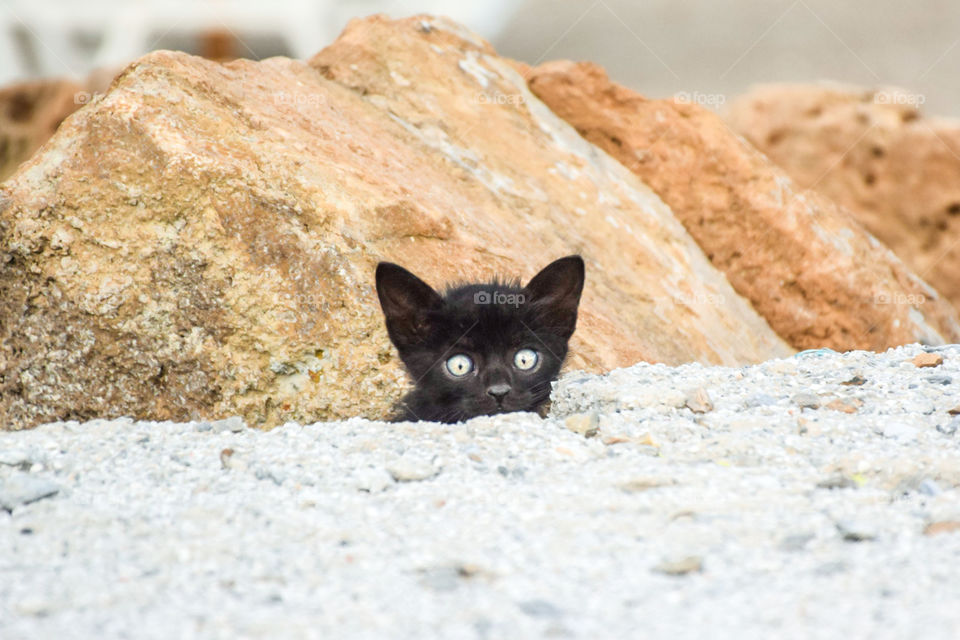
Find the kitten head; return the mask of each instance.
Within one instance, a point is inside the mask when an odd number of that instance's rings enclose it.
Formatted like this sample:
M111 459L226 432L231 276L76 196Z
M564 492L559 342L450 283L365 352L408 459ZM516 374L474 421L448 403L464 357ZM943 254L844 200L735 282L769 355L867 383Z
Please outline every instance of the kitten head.
M557 260L543 269L525 286L497 281L452 287L441 295L406 269L391 263L379 263L376 273L376 285L389 336L416 385L400 404L398 419L455 422L479 415L516 411L538 411L549 398L552 380L556 380L568 351L568 341L575 329L578 306L584 282L584 262L578 255Z

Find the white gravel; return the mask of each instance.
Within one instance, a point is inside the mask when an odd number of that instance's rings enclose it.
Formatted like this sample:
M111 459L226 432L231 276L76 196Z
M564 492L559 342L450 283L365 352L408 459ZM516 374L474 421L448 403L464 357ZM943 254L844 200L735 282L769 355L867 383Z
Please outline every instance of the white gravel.
M636 366L601 377L572 372L559 382L550 419L520 413L450 426L428 423L394 425L362 420L281 427L267 433L244 428L240 421L176 424L122 420L61 423L0 435L0 636L5 640L45 638L738 638L959 638L960 634L960 530L931 535L930 523L960 522L960 415L960 345L934 349L945 361L937 367L917 368L909 360L925 349L915 344L883 354L815 352L747 368Z

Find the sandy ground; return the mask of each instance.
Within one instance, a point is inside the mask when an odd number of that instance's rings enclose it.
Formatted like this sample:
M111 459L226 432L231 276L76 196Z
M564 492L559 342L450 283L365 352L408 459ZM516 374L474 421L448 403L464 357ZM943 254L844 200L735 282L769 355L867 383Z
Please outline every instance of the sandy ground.
M590 638L960 638L960 416L960 347L939 348L940 365L918 368L911 360L924 350L916 345L883 354L815 352L743 369L638 365L600 377L572 372L559 382L550 418L521 414L478 418L464 424L388 424L361 420L280 427L268 433L245 428L241 420L176 424L122 420L56 424L0 435L0 638Z

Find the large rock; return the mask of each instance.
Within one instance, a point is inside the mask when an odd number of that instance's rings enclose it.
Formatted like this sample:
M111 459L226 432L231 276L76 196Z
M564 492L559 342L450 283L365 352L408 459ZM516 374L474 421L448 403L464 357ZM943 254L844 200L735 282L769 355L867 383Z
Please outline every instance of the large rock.
M353 23L341 39L309 65L283 58L221 65L179 53L154 52L127 68L107 93L69 118L46 146L4 185L0 200L0 424L12 429L54 419L125 415L156 419L219 417L237 413L260 425L361 415L379 418L403 391L404 379L386 335L372 283L375 263L383 258L402 263L434 284L500 273L528 278L552 259L575 251L585 255L588 277L573 365L599 371L640 361L743 363L788 354L789 349L711 265L659 198L625 168L585 141L530 94L521 76L485 44L447 21L421 18L396 22L377 18Z
M0 88L0 183L12 174L19 165L31 157L43 143L47 141L63 120L85 102L89 95L80 84L67 80L54 79L23 82Z
M919 110L923 97L894 89L871 90L847 86L771 85L759 87L731 103L726 116L730 125L776 162L802 187L815 189L850 209L862 224L956 306L960 305L960 125L959 121L924 117Z
M960 329L951 306L845 212L824 196L799 189L785 173L733 132L715 114L697 105L668 100L649 100L610 81L601 67L555 61L527 71L532 91L587 139L611 154L652 187L668 204L718 268L725 272L735 289L750 300L771 326L795 348L882 349L911 342L938 343L960 339Z

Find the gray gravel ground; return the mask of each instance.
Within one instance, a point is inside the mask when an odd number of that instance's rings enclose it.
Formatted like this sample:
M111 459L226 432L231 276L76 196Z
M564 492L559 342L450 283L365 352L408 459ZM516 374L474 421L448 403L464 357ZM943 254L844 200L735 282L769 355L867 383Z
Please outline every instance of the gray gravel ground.
M26 432L0 433L0 639L43 638L738 638L960 638L960 523L960 468L960 379L960 345L933 349L944 363L920 369L909 361L925 350L916 344L881 354L816 352L744 368L639 365L600 377L571 372L559 382L550 419L523 414L479 418L460 425L378 423L358 419L305 426L289 424L269 432L246 429L238 419L214 423L149 423L126 420L57 423Z

